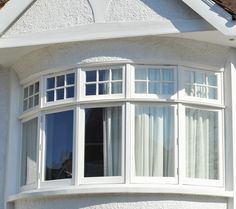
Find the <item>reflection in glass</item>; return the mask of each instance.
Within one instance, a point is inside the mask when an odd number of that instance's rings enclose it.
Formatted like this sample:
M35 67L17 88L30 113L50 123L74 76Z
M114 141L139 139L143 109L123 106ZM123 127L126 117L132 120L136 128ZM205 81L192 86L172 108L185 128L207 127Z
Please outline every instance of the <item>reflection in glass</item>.
M85 122L85 159L84 176L87 177L115 176L121 176L121 157L122 145L121 141L122 137L122 112L121 107L108 107L106 108L90 108L86 109Z
M62 75L60 76L55 77L57 78L57 87L64 86L65 84L64 85L65 77L66 76Z
M109 79L109 70L99 70L99 81L108 81Z
M87 96L92 95L96 95L96 84L87 84L86 87L86 94Z
M96 71L86 71L86 82L96 82Z
M122 80L122 69L112 69L112 80Z
M60 100L64 99L64 89L57 89L56 92L56 100Z
M51 89L55 87L55 79L53 76L52 78L48 78L47 81L47 89Z
M72 159L73 129L73 112L71 109L70 111L48 114L46 116L46 169L46 173L45 180L54 180L59 179L72 178Z
M69 85L73 85L75 82L75 73L70 73L72 74L67 74L66 77L66 84Z

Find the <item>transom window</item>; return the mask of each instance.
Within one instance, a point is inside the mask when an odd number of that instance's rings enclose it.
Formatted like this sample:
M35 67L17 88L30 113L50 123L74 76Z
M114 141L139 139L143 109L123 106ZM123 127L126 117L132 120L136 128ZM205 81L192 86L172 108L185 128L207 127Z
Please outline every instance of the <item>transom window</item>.
M21 188L26 189L33 185L39 188L70 185L82 186L88 184L128 184L178 184L222 187L224 170L223 161L223 117L222 82L222 73L174 66L156 66L134 65L127 64L122 66L77 69L43 76L38 80L44 80L43 85L44 92L39 92L39 82L31 84L24 88L23 102L29 108L30 98L39 97L37 101L33 101L33 106L38 103L38 111L28 111L22 115Z
M30 85L25 87L23 91L24 92L23 95L23 111L25 111L33 108L34 107L38 106L39 104L39 82L35 82L37 83L34 83Z

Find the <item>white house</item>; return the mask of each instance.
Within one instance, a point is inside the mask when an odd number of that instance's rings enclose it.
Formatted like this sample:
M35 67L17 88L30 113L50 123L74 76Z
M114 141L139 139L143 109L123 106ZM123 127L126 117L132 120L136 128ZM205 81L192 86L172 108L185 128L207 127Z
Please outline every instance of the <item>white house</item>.
M236 48L236 2L226 0L81 0L0 0L0 177L0 209L127 209L236 209Z

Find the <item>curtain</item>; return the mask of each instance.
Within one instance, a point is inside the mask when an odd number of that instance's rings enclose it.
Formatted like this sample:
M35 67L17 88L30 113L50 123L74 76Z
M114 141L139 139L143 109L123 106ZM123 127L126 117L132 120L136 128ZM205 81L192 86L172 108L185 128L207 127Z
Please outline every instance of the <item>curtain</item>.
M103 133L104 165L104 176L120 176L121 174L121 155L122 149L121 145L122 133L122 114L121 107L111 107L107 108L103 108Z
M186 109L186 173L187 177L193 178L214 179L218 179L218 118L218 112L200 110L190 109Z
M175 159L174 156L174 109L171 107L163 107L141 106L136 106L135 111L135 168L136 176L153 176L157 177L174 176L174 163Z
M37 155L37 133L38 119L36 118L27 122L23 123L23 130L22 137L23 135L22 142L22 152L21 179L21 185L26 185L31 184L36 182L37 176L37 161L36 163Z

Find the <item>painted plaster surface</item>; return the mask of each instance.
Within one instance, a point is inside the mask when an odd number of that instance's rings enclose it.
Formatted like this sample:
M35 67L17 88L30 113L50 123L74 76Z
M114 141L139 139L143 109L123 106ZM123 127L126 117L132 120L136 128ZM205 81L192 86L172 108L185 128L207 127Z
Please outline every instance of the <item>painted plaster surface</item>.
M91 8L87 0L49 0L51 1L45 0L37 0L20 18L5 35L6 37L28 33L34 33L53 30L75 26L93 23L93 16Z
M176 19L200 19L202 18L192 10L185 5L181 0L161 0L157 1L149 0L111 0L108 6L106 17L107 22L111 22L122 21L120 22L129 21L159 21L165 19L172 20L174 24Z
M80 43L66 44L60 44L46 47L42 49L34 51L26 55L17 62L13 67L16 71L20 79L20 80L24 79L33 74L56 68L63 68L67 69L71 67L74 67L79 64L91 64L102 63L107 64L112 63L127 62L145 64L159 64L184 65L206 69L206 67L212 67L215 69L220 69L224 66L228 49L222 46L184 39L174 38L153 38L150 37L146 38L120 39L115 40L97 41L93 41Z
M24 200L17 201L15 204L15 209L69 209L67 208L74 209L128 209L126 208L133 209L227 209L227 199L220 198L198 197L175 195L101 195L97 196L88 196L76 197L78 196L71 197L49 198L38 199Z
M10 94L9 85L9 71L0 69L0 119L0 177L1 175L0 182L0 208L4 208L4 193L5 179L6 161L7 139L8 135L9 109L9 92Z

